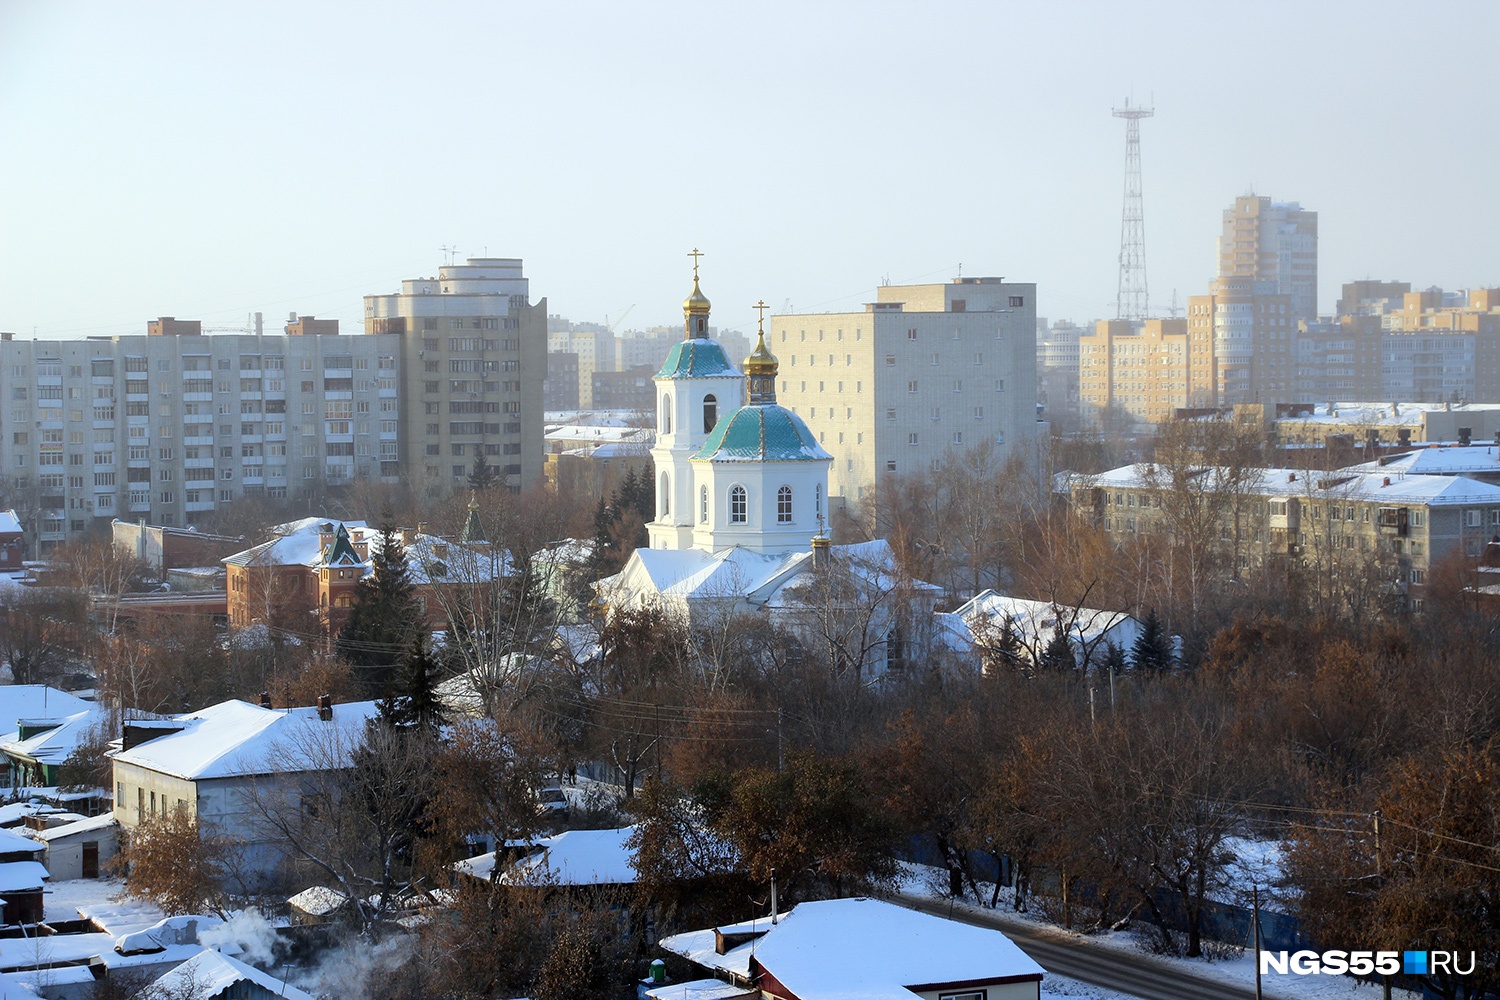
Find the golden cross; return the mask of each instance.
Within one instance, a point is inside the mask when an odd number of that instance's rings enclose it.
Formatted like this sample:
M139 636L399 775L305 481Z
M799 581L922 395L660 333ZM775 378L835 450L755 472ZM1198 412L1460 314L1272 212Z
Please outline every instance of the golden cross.
M763 326L764 312L768 307L762 299L757 304L754 308L758 309L759 315L758 320L759 328L763 333Z
M699 258L704 255L696 247L687 255L694 258L694 277L696 281L699 275L698 274Z

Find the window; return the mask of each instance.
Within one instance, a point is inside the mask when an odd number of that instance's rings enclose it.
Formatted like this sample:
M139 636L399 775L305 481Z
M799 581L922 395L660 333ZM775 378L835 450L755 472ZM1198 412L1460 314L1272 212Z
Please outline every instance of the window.
M909 380L907 388L908 393L914 393L918 392L918 380Z
M711 393L704 397L703 410L703 429L705 433L711 432L717 421L717 403L716 396Z
M886 366L895 366L896 362L895 354L887 354L885 360Z
M700 487L700 523L707 523L709 512L709 492L707 486Z
M661 433L666 434L671 433L671 398L670 394L663 394L661 404Z
M907 339L910 341L915 341L918 337L918 332L916 328L909 328L907 331Z
M777 523L792 523L792 489L788 486L783 486L778 489L777 500Z
M730 523L747 523L747 493L744 487L738 485L731 488L729 496L730 506Z
M908 446L915 446L919 444L919 436L917 432L911 432L908 436Z
M1013 296L1009 296L1009 306L1015 308L1024 307L1024 296Z
M887 421L896 421L896 408L887 408L886 413L886 417Z
M665 517L670 514L670 481L668 473L664 472L661 474L659 491L660 497L660 514Z

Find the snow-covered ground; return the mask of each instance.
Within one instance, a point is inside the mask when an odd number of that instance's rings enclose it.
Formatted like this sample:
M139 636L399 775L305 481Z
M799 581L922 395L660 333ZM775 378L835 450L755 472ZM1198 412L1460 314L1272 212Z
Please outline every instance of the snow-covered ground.
M1041 994L1041 1000L1103 1000L1137 1000L1132 996L1074 980L1048 974L1043 983Z
M1142 945L1142 938L1132 931L1112 931L1088 934L1065 930L1049 922L1036 905L1023 914L1013 911L1013 891L1002 887L998 907L993 910L975 904L971 899L951 902L953 906L973 912L1014 920L1060 936L1083 940L1100 947L1124 951L1192 975L1248 989L1254 989L1256 966L1253 949L1246 949L1237 956L1213 960L1180 958L1150 954ZM1383 995L1380 985L1358 983L1350 977L1311 975L1272 975L1263 978L1263 990L1268 997L1292 1000L1379 1000ZM898 891L903 895L948 900L946 870L905 863ZM1094 1000L1112 1000L1121 994L1050 975L1044 982L1043 996L1084 997ZM1418 994L1393 989L1393 997L1403 1000L1419 1000ZM986 898L993 885L981 883ZM1069 993L1066 988L1084 991Z

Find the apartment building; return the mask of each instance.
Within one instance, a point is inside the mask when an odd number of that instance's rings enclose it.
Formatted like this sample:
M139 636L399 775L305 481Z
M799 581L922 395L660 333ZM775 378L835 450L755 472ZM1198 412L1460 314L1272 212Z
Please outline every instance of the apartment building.
M1191 342L1193 381L1189 391L1193 406L1222 406L1284 398L1292 389L1297 361L1295 338L1299 324L1291 296L1277 291L1274 282L1237 276L1215 278L1207 295L1189 297L1187 318Z
M400 457L405 478L427 496L443 495L466 479L476 454L484 454L511 488L526 488L543 482L543 383L547 375L547 327L546 298L531 305L520 258L470 258L465 264L443 265L436 277L404 280L398 293L364 297L365 333L396 337L401 365Z
M1174 505L1162 502L1174 487L1202 493L1205 502L1220 510L1215 540L1228 572L1288 563L1319 569L1329 585L1349 586L1354 579L1374 580L1413 610L1419 611L1430 567L1455 553L1478 558L1491 537L1500 532L1500 486L1459 475L1415 475L1351 468L1325 473L1291 469L1263 469L1243 478L1210 465L1195 470L1183 481L1149 465L1131 465L1093 476L1070 476L1064 487L1073 509L1121 544L1174 530L1167 513ZM1233 499L1213 498L1214 494L1233 494Z
M1079 402L1089 423L1098 425L1113 415L1154 423L1171 419L1178 408L1188 406L1192 381L1190 340L1185 319L1149 319L1137 328L1128 320L1098 321L1095 333L1079 338Z
M976 276L938 285L882 286L862 312L780 315L771 317L770 346L780 360L777 399L817 429L819 443L834 456L829 485L830 495L852 504L868 498L887 474L924 474L939 465L944 455L992 442L1000 462L1017 449L1029 457L1036 451L1036 285Z
M1293 319L1317 319L1317 250L1318 234L1317 213L1303 209L1298 202L1274 202L1269 197L1248 195L1237 198L1223 214L1221 235L1218 241L1219 278L1245 278L1269 284L1268 292L1287 296Z
M1044 318L1039 317L1037 325L1037 362L1038 402L1046 418L1056 427L1071 430L1077 428L1081 420L1080 373L1080 341L1090 330L1063 319L1049 326Z
M315 498L361 478L399 479L400 340L393 336L351 337L329 332L298 335L202 335L200 323L164 317L148 324L153 333L59 341L19 340L0 334L0 464L14 503L26 507L26 526L43 549L118 518L171 526L189 525L244 496Z

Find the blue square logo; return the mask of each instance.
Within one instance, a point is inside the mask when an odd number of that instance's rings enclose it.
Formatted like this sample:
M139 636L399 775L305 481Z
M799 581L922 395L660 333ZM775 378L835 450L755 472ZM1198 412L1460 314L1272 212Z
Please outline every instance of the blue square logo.
M1426 975L1428 971L1428 953L1424 951L1404 951L1403 956L1403 972L1408 975Z

